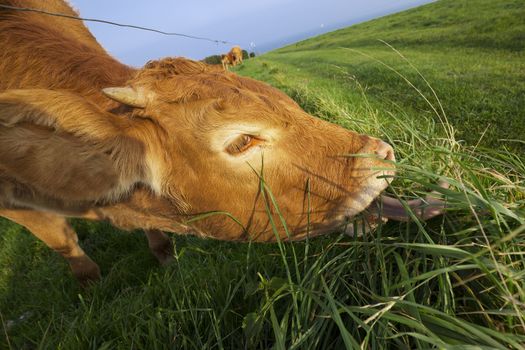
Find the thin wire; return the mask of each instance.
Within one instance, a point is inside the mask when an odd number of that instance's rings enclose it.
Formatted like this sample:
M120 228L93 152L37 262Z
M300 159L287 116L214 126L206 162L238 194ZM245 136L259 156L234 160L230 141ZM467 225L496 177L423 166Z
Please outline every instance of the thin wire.
M52 16L61 17L78 20L101 23L108 24L121 27L125 27L148 31L170 36L178 36L187 38L191 39L208 41L216 43L229 44L234 44L228 41L208 38L179 33L169 32L165 32L160 30L128 24L124 24L103 20L89 18L85 18L68 15L61 13L56 13L38 9L17 7L8 5L1 5L0 3L0 8L2 8L19 11L30 12L34 12Z

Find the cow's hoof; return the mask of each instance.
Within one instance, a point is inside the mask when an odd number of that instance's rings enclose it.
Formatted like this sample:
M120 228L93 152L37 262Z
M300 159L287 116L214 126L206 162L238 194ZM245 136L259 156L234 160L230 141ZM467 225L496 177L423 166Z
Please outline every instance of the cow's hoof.
M168 265L169 264L174 261L173 255L174 255L173 245L172 241L168 239L161 244L156 246L150 247L151 251L153 254L157 259L162 266Z
M99 266L95 263L88 257L83 257L79 258L73 258L69 259L70 265L72 272L76 279L82 287L86 287L100 280L101 278L101 274Z
M100 271L98 267L97 268L97 269L88 273L84 273L80 275L76 274L75 273L75 277L82 288L86 288L100 281L101 277Z

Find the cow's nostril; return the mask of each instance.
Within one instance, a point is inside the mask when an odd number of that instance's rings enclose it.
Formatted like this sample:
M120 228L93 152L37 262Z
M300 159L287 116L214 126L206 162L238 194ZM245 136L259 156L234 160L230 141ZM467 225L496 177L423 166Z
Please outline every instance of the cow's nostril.
M376 151L375 150L376 155L382 159L384 159L390 161L395 161L395 157L393 149L389 144L383 141L379 141Z

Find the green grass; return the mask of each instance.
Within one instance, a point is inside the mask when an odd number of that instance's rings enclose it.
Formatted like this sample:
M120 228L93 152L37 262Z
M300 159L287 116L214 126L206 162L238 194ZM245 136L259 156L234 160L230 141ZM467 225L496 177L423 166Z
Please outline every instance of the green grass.
M351 108L359 108L363 103L359 89L355 89L355 81L365 88L371 108L381 110L392 110L394 104L413 118L432 116L427 104L414 89L410 89L401 77L374 60L378 60L390 66L422 89L425 94L431 95L418 73L394 51L387 44L400 51L411 64L415 65L436 92L451 123L457 129L457 140L465 140L472 145L479 143L491 147L506 147L519 152L525 151L525 55L525 7L521 0L490 1L442 1L340 30L274 51L257 60L272 65L273 71L264 71L251 64L246 65L246 74L257 76L275 83L274 74L280 72L288 78L301 79L307 86L335 90L345 97L344 102Z
M88 254L101 265L104 279L90 289L81 290L72 279L65 262L19 226L0 220L0 348L127 349L202 348L311 349L430 349L524 349L525 339L525 168L523 153L524 67L523 63L524 7L519 1L498 1L453 1L443 1L318 37L247 61L237 72L264 80L285 90L310 113L357 131L381 137L395 146L400 171L388 192L410 198L430 191L439 178L452 184L449 190L439 189L449 203L449 214L426 223L387 223L371 234L356 238L335 234L306 242L271 244L237 244L187 237L175 237L176 262L165 268L159 267L147 249L146 239L140 232L122 233L107 225L74 220L74 225ZM384 39L404 56L379 41L375 39ZM522 142L501 141L512 138Z

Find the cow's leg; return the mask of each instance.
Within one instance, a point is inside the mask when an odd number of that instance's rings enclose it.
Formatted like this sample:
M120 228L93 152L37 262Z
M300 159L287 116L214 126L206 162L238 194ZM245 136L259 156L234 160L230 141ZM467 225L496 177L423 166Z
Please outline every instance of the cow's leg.
M62 255L69 263L72 271L74 275L81 284L100 279L100 270L97 264L87 256L78 244L78 238L76 233L68 223L65 217L50 213L39 212L30 210L10 210L0 209L0 215L22 225L51 248Z
M147 230L145 231L150 249L155 256L162 265L165 265L169 263L173 260L173 245L171 240L166 234L159 230Z

